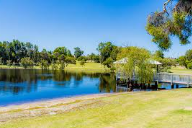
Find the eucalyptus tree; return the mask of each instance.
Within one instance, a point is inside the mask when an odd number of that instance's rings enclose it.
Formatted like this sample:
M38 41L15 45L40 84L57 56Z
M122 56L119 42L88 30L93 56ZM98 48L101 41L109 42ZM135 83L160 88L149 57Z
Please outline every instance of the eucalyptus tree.
M155 42L162 50L166 50L170 48L172 44L171 37L174 36L178 37L182 45L189 44L192 30L192 0L168 0L164 3L163 7L163 11L161 12L157 11L149 15L147 24L146 29L148 32L153 38L152 37L152 42Z

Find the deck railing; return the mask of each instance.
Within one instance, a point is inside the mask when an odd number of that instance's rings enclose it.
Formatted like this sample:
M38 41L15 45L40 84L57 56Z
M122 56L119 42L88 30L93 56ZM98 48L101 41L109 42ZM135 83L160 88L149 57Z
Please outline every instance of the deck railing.
M165 82L173 84L185 84L189 86L192 85L192 75L177 74L165 73L157 73L159 74L155 74L153 80L156 81L161 82ZM117 75L117 78L129 79L126 77L127 76L121 73L117 73L116 77ZM136 80L136 77L133 77L134 80Z
M168 82L174 84L172 83L183 84L192 85L192 75L187 75L177 74L163 73L159 73L157 74L155 79L157 80L155 81L164 82Z

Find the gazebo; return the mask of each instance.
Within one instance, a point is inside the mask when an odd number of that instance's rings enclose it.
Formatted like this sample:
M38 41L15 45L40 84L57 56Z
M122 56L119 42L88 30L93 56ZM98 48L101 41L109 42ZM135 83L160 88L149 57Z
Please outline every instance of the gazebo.
M157 67L157 74L159 71L159 65L161 65L163 64L155 60L149 60L149 63L153 65L156 65ZM114 62L114 64L124 64L128 62L128 59L126 58L124 58L120 60Z

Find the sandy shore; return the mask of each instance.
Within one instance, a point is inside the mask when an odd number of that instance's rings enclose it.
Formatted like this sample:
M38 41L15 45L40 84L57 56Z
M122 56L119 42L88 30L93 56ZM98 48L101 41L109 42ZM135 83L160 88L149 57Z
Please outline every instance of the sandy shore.
M69 111L75 108L80 108L87 105L95 104L99 102L99 98L103 97L114 96L112 95L117 95L117 93L112 93L114 94L97 94L89 95L79 96L68 98L61 98L49 100L35 102L22 104L20 105L12 105L4 107L0 107L0 122L5 122L10 120L11 119L15 119L23 117L32 117L46 115L52 115L67 112L65 111Z

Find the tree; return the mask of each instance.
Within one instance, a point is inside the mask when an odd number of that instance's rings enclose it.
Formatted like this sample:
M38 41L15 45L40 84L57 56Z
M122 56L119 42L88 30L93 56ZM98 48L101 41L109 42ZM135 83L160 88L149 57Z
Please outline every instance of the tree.
M74 50L75 50L74 53L75 58L78 58L82 56L84 52L85 51L82 51L79 47L75 47Z
M164 54L161 50L157 50L154 55L155 58L158 59L163 59L164 58Z
M119 52L119 48L111 43L112 42L108 42L104 43L101 43L99 44L97 49L100 53L100 61L102 64L109 58L111 58L114 62L116 60L118 52Z
M3 65L3 59L4 58L0 57L0 65Z
M83 60L81 62L80 60L80 65L83 66L84 66L86 62L87 61Z
M103 65L108 67L109 68L113 67L112 66L112 63L115 61L110 57L106 59L103 63Z
M9 67L11 67L12 63L11 60L7 60L7 62L6 62Z
M43 58L40 62L40 65L42 69L48 69L49 68L49 64L47 60L43 60Z
M192 61L192 49L189 50L185 53L186 59L190 61L191 59Z
M33 67L34 62L29 58L31 57L26 57L21 59L21 64L25 69L29 67Z
M186 57L184 56L180 56L177 60L177 62L180 64L178 65L185 66L185 68L187 68Z
M185 66L185 68L187 68L191 69L192 59L192 49L191 49L187 51L184 56L180 56L177 60L177 61L181 66Z
M67 56L65 60L66 66L68 66L68 64L76 64L75 58L73 57Z
M183 45L190 43L189 37L190 38L191 37L192 27L192 1L190 0L167 0L164 4L162 12L156 12L150 15L149 14L148 21L146 28L147 32L153 37L151 42L155 42L162 50L166 50L170 48L172 44L171 37L171 36L175 36L179 38L181 44L185 44ZM172 2L175 1L177 2Z
M85 56L81 56L76 60L81 61L87 61L87 57Z
M137 76L136 77L140 83L147 83L151 81L153 77L153 73L152 66L149 62L150 56L151 58L150 52L145 49L136 47L123 47L125 48L121 48L121 50L118 55L119 60L120 59L125 58L127 59L127 63L118 65L117 68L118 71L124 75L131 79L133 76Z

